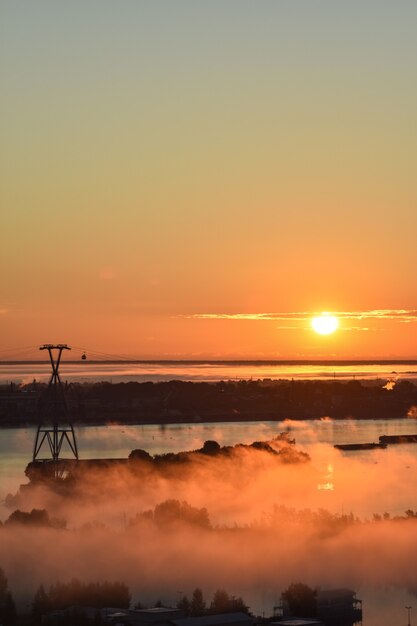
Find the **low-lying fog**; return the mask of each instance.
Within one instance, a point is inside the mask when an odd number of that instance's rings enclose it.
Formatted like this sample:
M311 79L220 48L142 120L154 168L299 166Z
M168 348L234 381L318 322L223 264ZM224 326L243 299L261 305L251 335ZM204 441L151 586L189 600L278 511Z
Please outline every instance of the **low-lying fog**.
M126 465L104 471L89 471L73 491L64 497L45 487L25 491L11 503L10 513L14 510L46 509L51 517L65 519L66 529L7 523L0 529L1 549L0 564L9 580L9 585L17 600L24 604L29 602L40 583L47 585L75 577L85 580L117 579L127 583L135 600L177 602L179 589L189 594L197 585L209 593L220 587L244 598L255 613L270 613L282 590L291 582L301 581L313 586L331 587L346 586L368 596L368 624L377 623L377 605L388 601L381 591L391 589L385 616L400 603L398 619L402 619L404 601L411 602L406 590L417 591L417 519L403 510L394 512L390 505L390 493L408 503L406 509L417 510L417 459L400 447L356 457L344 456L330 445L316 443L309 447L310 461L296 455L289 458L300 462L284 462L271 453L251 448L236 448L227 456L194 455L190 461L173 465L161 471L140 462L134 472ZM175 504L164 517L157 505L173 499L207 511L210 525L202 523L199 515L176 515ZM391 519L383 519L384 511L390 511ZM373 520L373 513L383 515L381 519ZM281 444L273 441L273 446L279 451ZM154 513L141 516L146 510Z

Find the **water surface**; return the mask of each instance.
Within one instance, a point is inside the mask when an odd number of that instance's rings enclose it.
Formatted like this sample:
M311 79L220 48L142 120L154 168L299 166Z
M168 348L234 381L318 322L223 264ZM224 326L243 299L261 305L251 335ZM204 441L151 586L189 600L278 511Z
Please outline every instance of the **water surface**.
M313 364L309 362L237 361L233 362L219 361L198 361L194 362L184 361L169 362L165 361L147 361L131 363L125 362L95 362L85 361L73 362L63 360L60 370L62 380L85 382L107 381L118 382L139 381L137 382L174 380L203 381L213 382L221 380L262 379L333 379L348 380L354 378L367 380L386 379L402 379L417 380L417 363L412 361L399 363L391 362L353 362ZM47 361L35 363L8 364L0 363L0 382L30 383L33 379L46 381L50 375L50 365Z
M299 447L311 455L313 465L318 465L318 470L325 472L323 465L323 448L328 447L328 456L332 463L335 455L362 462L365 470L370 464L379 463L382 470L385 463L388 467L394 456L404 458L403 465L400 473L401 489L393 490L388 481L380 485L379 496L371 502L376 509L364 509L361 502L361 510L354 510L358 514L370 514L374 511L381 510L393 513L403 512L407 508L417 508L417 444L405 444L389 446L386 450L358 451L341 454L333 449L333 445L339 443L368 442L378 441L379 436L386 434L417 434L417 419L369 420L333 420L324 418L310 421L229 422L161 425L128 425L88 426L76 428L80 458L126 458L134 448L146 449L152 455L200 448L206 440L216 440L222 445L231 445L269 439L284 431L289 431ZM8 492L15 492L20 484L26 482L24 470L31 457L35 431L34 427L17 429L4 429L0 431L0 502ZM351 503L355 502L353 485Z

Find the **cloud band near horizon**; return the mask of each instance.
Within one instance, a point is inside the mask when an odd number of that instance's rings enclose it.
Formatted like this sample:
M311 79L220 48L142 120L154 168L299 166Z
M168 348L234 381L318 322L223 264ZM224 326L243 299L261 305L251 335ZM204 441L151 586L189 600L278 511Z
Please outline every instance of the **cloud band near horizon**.
M240 320L267 321L298 321L302 322L309 321L315 316L321 315L323 311L299 311L297 312L240 313L199 313L184 315L180 316L190 319L217 319ZM417 310L409 309L373 309L362 311L332 311L328 313L341 319L354 320L395 320L404 323L408 323L417 322ZM351 329L362 330L364 328L355 327Z

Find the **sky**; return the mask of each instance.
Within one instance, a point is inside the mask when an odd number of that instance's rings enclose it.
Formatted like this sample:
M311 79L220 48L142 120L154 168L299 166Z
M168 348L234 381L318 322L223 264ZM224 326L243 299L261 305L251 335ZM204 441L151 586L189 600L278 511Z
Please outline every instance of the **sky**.
M417 5L414 1L354 0L348 3L325 0L211 0L101 1L0 0L0 268L0 339L3 351L50 342L64 342L105 352L153 358L417 358L417 288L415 243L417 228L417 125L416 36ZM341 313L339 330L325 337L311 330L310 316L323 311Z

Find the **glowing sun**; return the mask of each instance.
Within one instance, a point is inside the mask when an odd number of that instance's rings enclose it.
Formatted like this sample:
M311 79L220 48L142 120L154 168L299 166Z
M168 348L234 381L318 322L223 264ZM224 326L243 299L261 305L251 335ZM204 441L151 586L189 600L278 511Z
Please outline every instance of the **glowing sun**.
M311 321L311 325L315 332L323 335L327 335L333 333L338 328L339 324L338 318L328 313L324 312L319 316L313 317Z

